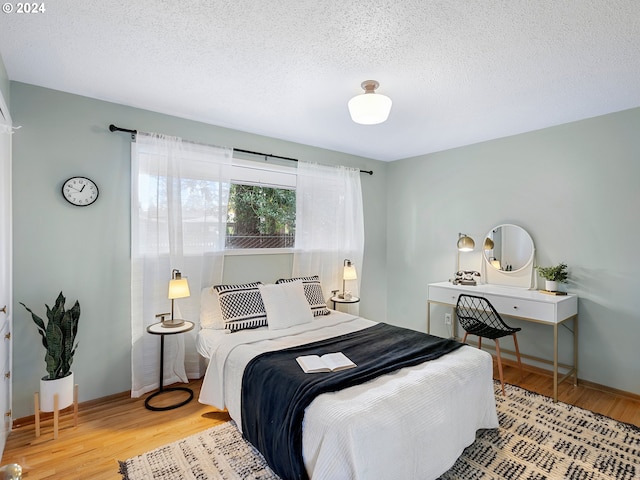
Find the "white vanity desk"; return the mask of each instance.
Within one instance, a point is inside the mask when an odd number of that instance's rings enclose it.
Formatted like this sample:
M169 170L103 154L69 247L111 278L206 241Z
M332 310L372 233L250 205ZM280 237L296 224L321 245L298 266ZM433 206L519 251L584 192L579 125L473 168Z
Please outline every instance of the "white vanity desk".
M554 333L553 362L553 375L554 379L553 400L557 403L559 383L570 376L574 377L574 385L577 385L578 356L578 309L577 296L572 294L564 295L548 295L537 291L514 287L486 284L473 286L455 285L449 282L441 282L428 285L427 321L427 333L430 333L430 316L431 304L438 304L453 307L454 312L452 325L453 329L453 337L457 339L457 321L455 317L455 307L459 294L477 295L486 298L496 309L500 314L524 320L553 326ZM558 326L569 320L572 320L573 346L573 365L558 364ZM558 367L569 370L562 378L558 379ZM541 359L536 357L528 356L529 358L548 363L552 363L547 359Z

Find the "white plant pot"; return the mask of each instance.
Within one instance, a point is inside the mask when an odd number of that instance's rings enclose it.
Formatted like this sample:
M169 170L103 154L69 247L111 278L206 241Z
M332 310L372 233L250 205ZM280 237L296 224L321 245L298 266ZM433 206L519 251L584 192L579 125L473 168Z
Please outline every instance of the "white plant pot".
M47 380L46 377L40 380L40 411L45 412L54 412L54 395L58 394L58 410L62 410L72 404L74 400L74 376L72 371L70 374L63 378L52 380Z
M558 291L558 283L557 281L553 281L545 280L545 288L547 291L554 292Z

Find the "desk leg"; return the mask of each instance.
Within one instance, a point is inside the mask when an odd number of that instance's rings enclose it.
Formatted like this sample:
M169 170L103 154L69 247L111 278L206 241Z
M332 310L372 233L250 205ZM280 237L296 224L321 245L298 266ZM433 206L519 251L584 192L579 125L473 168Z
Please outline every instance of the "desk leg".
M427 334L430 334L430 312L431 304L428 300L427 305Z
M553 378L553 401L557 404L558 398L558 324L554 322L554 355Z
M458 321L456 313L456 308L452 306L452 335L454 340L457 340L457 327Z

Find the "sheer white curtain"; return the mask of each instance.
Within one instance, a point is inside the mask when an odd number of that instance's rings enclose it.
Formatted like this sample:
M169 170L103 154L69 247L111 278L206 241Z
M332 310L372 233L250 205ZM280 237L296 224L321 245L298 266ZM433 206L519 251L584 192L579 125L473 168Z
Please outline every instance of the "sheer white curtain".
M364 245L364 229L362 196L359 170L342 166L334 167L298 161L296 195L296 231L293 276L319 275L324 294L328 296L331 290L342 289L343 263L345 259L351 260L356 267L358 280L349 282L346 289L358 296L361 275Z
M136 397L159 387L159 337L146 332L147 326L158 321L156 315L171 311L171 301L166 297L172 269L177 269L188 279L191 297L175 300L175 317L198 322L201 287L221 282L228 199L229 195L232 149L190 143L176 137L145 133L138 133L136 141L132 143L131 278L132 378L132 396ZM196 328L189 333L165 336L164 385L202 376L204 369L203 361L195 350Z

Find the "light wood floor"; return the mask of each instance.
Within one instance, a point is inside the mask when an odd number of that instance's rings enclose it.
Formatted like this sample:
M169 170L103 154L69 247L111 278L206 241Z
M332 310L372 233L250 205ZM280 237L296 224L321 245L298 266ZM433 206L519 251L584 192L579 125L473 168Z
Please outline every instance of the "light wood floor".
M201 382L196 380L189 385L195 391L195 400L180 408L164 412L153 412L144 408L144 399L132 399L124 394L80 405L78 427L73 427L73 413L62 414L58 441L53 439L52 419L42 423L41 437L36 440L33 422L16 427L9 436L1 464L18 463L23 467L23 478L34 480L39 479L122 479L118 472L118 460L124 460L229 420L228 414L196 402ZM626 398L615 393L601 391L585 386L574 387L570 382L564 382L559 389L559 400L585 408L640 427L640 398ZM551 379L543 372L525 370L522 381L518 369L511 366L505 366L505 381L548 396L552 395ZM174 393L165 395L168 399Z

